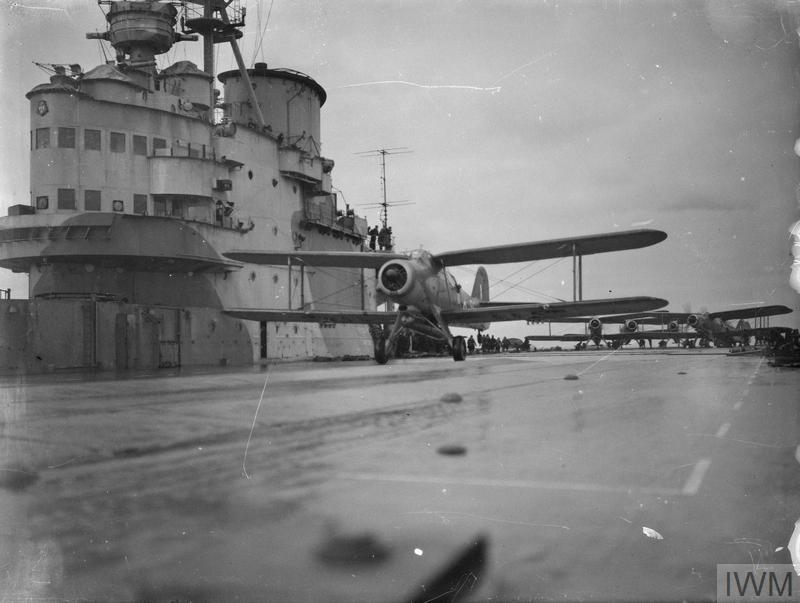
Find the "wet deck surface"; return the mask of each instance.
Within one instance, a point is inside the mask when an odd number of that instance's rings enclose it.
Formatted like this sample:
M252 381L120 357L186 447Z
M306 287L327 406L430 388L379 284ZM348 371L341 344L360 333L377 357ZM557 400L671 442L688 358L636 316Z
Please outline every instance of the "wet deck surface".
M435 577L472 543L485 542L485 565L465 564L454 583L468 601L715 599L717 563L791 563L786 547L800 513L800 483L798 398L800 370L773 368L757 356L728 357L717 352L647 351L540 353L472 357L460 364L448 359L405 360L381 367L370 362L284 364L260 369L173 374L111 376L55 375L2 379L3 457L0 479L0 590L8 600L43 597L97 600L144 600L398 601L430 598Z

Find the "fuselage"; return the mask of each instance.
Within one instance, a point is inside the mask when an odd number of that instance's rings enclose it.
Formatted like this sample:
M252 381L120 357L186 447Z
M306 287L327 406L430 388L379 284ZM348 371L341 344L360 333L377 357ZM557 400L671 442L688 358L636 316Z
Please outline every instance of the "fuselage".
M687 319L687 324L695 329L700 336L713 342L717 345L730 345L734 343L748 343L750 338L749 336L741 332L739 328L732 326L722 319L715 317L712 318L708 313L690 315ZM750 325L745 322L741 322L740 327L744 329L748 329Z
M442 311L480 307L481 300L465 292L450 273L442 266L435 262L430 252L420 249L412 252L407 259L392 260L384 264L378 271L378 288L389 300L398 305L400 311L408 314L406 325L410 328L417 328L412 318L417 314L437 325ZM457 326L485 330L489 325L481 324L453 324L449 326Z

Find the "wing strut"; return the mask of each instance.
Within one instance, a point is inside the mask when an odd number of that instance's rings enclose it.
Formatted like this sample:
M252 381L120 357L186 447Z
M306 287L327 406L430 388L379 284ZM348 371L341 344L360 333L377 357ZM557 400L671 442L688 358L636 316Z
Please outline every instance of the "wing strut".
M293 265L291 256L287 257L288 280L287 289L288 307L289 311L293 309L292 304L292 279L293 281L292 269ZM305 310L304 277L305 264L300 263L300 274L299 278L300 298L300 309Z
M582 301L582 255L578 253L578 249L577 245L574 241L572 244L573 274L573 301Z

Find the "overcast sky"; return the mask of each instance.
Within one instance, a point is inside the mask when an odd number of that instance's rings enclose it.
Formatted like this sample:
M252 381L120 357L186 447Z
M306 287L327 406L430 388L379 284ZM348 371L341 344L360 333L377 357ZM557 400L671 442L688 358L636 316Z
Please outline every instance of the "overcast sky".
M415 203L389 208L389 219L401 250L424 246L432 252L645 227L667 231L668 240L652 248L584 259L584 299L648 294L669 299L671 310L727 310L754 304L784 304L800 310L800 296L789 287L791 259L790 227L798 218L799 159L793 150L800 123L800 50L792 1L631 2L626 0L541 2L526 0L442 1L276 0L272 3L249 1L247 31L241 42L246 60L299 70L315 78L329 93L322 111L322 154L335 160L334 183L348 203L375 224L379 211L358 206L382 200L378 160L356 154L378 148L406 148L413 152L387 158L388 201ZM95 0L22 0L2 5L2 77L6 85L0 161L0 213L12 204L29 202L28 147L29 109L24 93L48 77L31 62L80 63L87 69L103 61L98 41L85 40L84 32L106 28ZM549 301L572 298L571 260L488 267L494 295L505 301ZM187 59L202 63L199 43L180 43L161 64ZM0 288L11 286L17 297L26 287L0 269ZM496 333L523 336L532 330L516 322ZM218 71L234 68L229 51L220 48ZM456 277L470 288L473 270L458 269ZM797 317L774 319L772 324L800 325L800 311Z

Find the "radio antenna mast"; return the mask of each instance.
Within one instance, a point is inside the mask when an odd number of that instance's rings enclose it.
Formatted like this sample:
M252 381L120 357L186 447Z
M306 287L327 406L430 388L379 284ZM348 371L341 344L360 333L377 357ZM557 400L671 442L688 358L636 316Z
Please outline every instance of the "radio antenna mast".
M382 202L378 204L381 206L380 215L381 224L383 228L387 228L388 224L388 206L392 205L409 204L406 202L388 203L387 198L386 159L386 155L404 154L413 153L413 151L404 147L399 147L395 148L382 148L356 153L358 155L366 157L369 156L379 156L381 163Z

